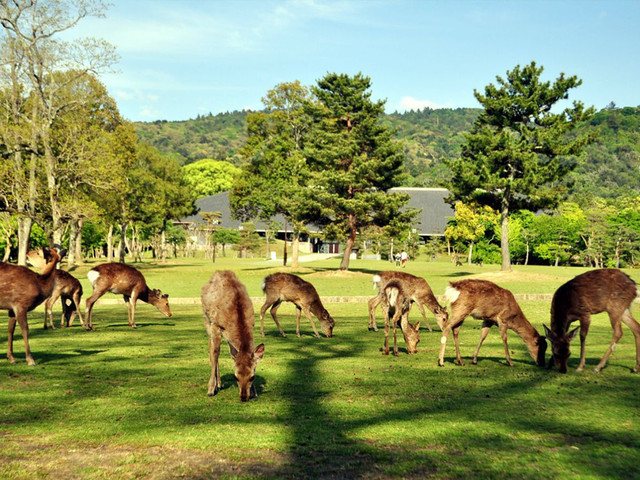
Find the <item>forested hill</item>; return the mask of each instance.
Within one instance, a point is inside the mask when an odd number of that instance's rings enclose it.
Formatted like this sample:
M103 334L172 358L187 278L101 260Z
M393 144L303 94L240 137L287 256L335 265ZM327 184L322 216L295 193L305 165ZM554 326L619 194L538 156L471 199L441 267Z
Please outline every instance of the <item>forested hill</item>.
M589 147L572 176L575 181L573 193L608 198L631 194L640 195L640 107L606 108L597 113L588 124L582 125L581 129L595 129L599 135L597 142ZM395 131L398 138L405 142L405 165L409 186L438 186L449 175L442 159L457 157L464 142L464 133L470 129L481 109L463 108L413 111L386 115L381 122ZM236 165L242 162L238 152L245 140L246 111L203 116L190 120L177 122L159 121L147 123L136 123L137 132L146 141L165 153L175 155L183 165L204 158L227 160Z

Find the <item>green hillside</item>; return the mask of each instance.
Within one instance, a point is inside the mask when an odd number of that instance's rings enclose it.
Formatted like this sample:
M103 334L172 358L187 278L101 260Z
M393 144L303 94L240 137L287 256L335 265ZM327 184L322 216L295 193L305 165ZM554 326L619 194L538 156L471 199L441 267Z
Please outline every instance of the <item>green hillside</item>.
M587 148L586 155L578 160L577 168L572 174L574 185L572 193L579 196L592 195L604 198L613 198L625 194L640 194L640 107L617 108L611 106L597 113L588 124L582 125L580 129L595 129L599 134L597 142ZM452 109L425 110L387 114L382 121L395 131L397 137L405 143L405 166L408 186L438 187L450 175L442 159L457 157L464 142L464 133L469 130L481 109L462 108ZM226 160L236 165L242 164L242 160L238 153L245 140L246 111L200 116L191 120L177 122L159 121L147 123L141 122L136 123L137 130L142 139L166 153L176 156L183 165L204 158Z

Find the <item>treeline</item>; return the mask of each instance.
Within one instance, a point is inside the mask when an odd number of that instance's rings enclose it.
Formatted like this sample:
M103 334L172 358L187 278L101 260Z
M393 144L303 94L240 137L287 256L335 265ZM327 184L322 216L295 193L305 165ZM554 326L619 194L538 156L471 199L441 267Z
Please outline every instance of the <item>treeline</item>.
M599 135L595 143L587 147L576 168L570 175L573 182L568 197L582 204L585 198L597 197L611 199L630 194L640 194L640 107L629 107L619 108L612 104L599 112L588 122L579 127L576 134L592 128ZM404 143L404 157L405 186L434 187L441 186L452 176L444 160L458 157L466 135L482 109L474 108L446 109L434 110L426 108L422 110L382 115L381 123L394 132L396 138ZM205 158L228 161L237 166L242 166L243 160L239 152L246 141L246 117L249 112L233 112L198 117L192 120L177 122L158 121L149 123L138 122L134 124L140 137L163 152L170 155L183 165Z

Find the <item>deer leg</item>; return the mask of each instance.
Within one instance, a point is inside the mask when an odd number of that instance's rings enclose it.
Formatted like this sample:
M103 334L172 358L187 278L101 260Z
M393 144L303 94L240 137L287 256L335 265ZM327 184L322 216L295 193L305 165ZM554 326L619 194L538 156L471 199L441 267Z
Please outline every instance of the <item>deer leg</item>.
M36 364L32 356L29 345L28 338L29 330L26 311L17 312L17 320L20 327L25 346L25 353L27 364L30 366L35 366Z
M483 322L481 333L480 340L474 353L472 360L472 364L476 365L480 349L484 341L488 335L490 329L493 324L492 322L484 321Z
M133 329L136 329L137 327L135 323L135 313L138 294L135 290L130 298L131 310L131 316L129 324Z
M504 347L505 349L505 355L507 363L509 366L513 366L513 363L510 356L507 339L507 328L504 324L500 324L502 325L499 325Z
M209 332L209 350L211 370L211 375L208 387L207 396L215 396L221 388L221 381L218 361L220 352L221 340L221 334L218 332Z
M581 371L584 369L586 357L585 354L585 347L586 337L588 333L590 325L590 316L580 318L580 357L579 364L576 371ZM618 321L618 325L621 333L621 328ZM611 351L614 349L610 346ZM615 334L615 327L614 329L614 336ZM605 354L608 357L609 356ZM606 358L605 361L606 364Z
M260 328L261 336L264 337L264 319L266 311L266 310L274 303L269 301L269 299L267 299L263 305L262 305L260 313Z
M444 325L440 342L441 342L441 345L438 360L438 365L442 367L444 364L444 354L446 346L448 336L451 331L451 324L449 323Z
M321 338L316 327L315 323L313 319L310 311L308 307L307 308L303 308L303 311L305 315L309 320L313 329L314 333L317 338ZM298 325L299 327L300 319L300 313L298 309Z
M426 326L429 332L431 332L433 331L427 319L426 313L424 308L422 304L418 301L415 302L415 303L418 307L419 310L422 315Z
M462 361L459 345L459 333L462 323L459 323L457 326L452 329L453 333L454 343L456 351L456 355L457 363L458 365L463 366L464 364L463 359Z
M13 337L15 329L16 323L16 313L9 309L8 330L8 345L7 356L9 363L14 364L16 363L13 353Z
M612 323L613 335L612 340L607 350L599 363L595 368L595 372L599 372L603 368L605 367L609 357L617 345L618 341L622 337L623 333L621 323L621 318L625 314L619 315L609 313L611 325ZM582 328L581 330L581 341L582 339Z
M80 310L80 295L77 293L73 295L73 304L75 308L69 320L68 325L70 327L72 326L76 315L78 316L83 326L85 325L85 322L83 318L82 314Z
M277 315L277 311L280 305L281 305L281 301L276 301L271 308L270 312L273 319L277 327L280 332L281 336L286 338L286 335L279 322L278 323Z
M631 330L634 336L636 345L636 364L634 368L633 367L633 372L637 372L640 371L640 325L633 317L629 308L623 314L622 320Z
M50 325L51 329L55 329L53 319L52 308L58 297L57 293L53 293L46 301L44 307L45 318L44 321L44 329L47 329Z
M401 318L397 318L401 315L401 312L399 308L397 308L394 316L392 320L393 326L394 345L393 352L394 356L398 356L397 337L397 324L399 319ZM408 324L408 319L407 322Z
M375 314L375 310L382 301L382 294L379 294L371 298L368 302L369 321L368 330L371 331L378 331L378 329Z
M387 305L383 305L383 312L385 320L385 325L384 330L385 338L383 346L382 353L384 355L389 355L388 338L390 328L389 313Z
M94 287L94 290L91 296L86 300L85 313L85 318L86 324L85 329L90 330L95 330L92 323L92 310L95 303L100 297L106 293L107 289L105 288Z

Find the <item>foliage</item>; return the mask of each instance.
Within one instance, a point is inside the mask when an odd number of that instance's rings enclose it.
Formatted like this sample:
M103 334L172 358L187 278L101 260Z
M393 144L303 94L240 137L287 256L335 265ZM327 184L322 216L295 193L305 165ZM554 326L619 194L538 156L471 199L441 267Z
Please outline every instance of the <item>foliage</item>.
M543 68L534 62L523 67L517 66L505 78L497 77L498 86L491 84L485 87L484 95L475 90L474 95L484 108L468 135L460 158L448 162L452 172L449 188L456 199L478 202L498 210L501 215L501 227L502 269L510 270L508 227L509 213L521 209L533 210L555 206L564 193L562 180L576 165L569 160L596 138L589 133L569 138L567 134L576 128L580 122L588 120L594 112L593 108L585 109L582 103L576 101L559 113L553 113L553 108L559 102L568 98L568 91L580 85L581 81L576 76L566 77L562 73L553 83L540 81Z
M348 269L350 254L356 239L357 231L369 225L375 224L376 213L387 203L394 201L399 205L407 202L407 197L384 193L389 189L402 183L402 145L393 139L392 132L379 124L384 108L384 101L371 101L371 79L359 73L352 77L345 74L329 73L311 89L319 102L307 105L307 110L313 119L313 128L305 147L305 153L311 166L314 187L310 192L325 221L335 223L346 233L347 240L341 265L342 270Z
M232 186L234 179L239 176L241 169L226 161L215 160L211 159L202 159L182 167L184 174L184 178L196 198L213 195L222 192L230 190Z

